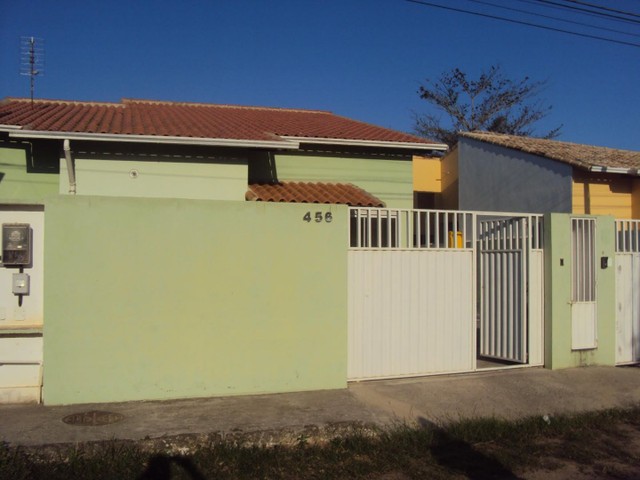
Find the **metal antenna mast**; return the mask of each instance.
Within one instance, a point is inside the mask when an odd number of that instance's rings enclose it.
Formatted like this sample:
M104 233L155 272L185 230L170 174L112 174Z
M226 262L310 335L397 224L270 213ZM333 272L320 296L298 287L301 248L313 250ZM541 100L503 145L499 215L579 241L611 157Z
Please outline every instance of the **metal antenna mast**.
M44 43L43 39L30 36L22 36L20 43L21 58L20 73L22 75L30 76L30 95L31 101L33 104L34 94L35 76L44 74Z

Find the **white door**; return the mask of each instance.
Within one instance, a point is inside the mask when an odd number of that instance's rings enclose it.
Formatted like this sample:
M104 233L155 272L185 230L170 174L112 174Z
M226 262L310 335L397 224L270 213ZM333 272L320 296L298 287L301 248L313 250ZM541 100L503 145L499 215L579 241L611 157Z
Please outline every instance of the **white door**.
M526 299L527 245L528 226L526 217L479 221L480 296L480 333L479 352L480 356L518 363L527 363L528 359L527 303Z
M596 281L596 267L595 242L596 226L595 219L587 218L572 218L571 242L572 260L572 283L571 302L572 324L572 350L597 348Z
M616 364L628 364L640 362L640 253L617 253L616 258Z

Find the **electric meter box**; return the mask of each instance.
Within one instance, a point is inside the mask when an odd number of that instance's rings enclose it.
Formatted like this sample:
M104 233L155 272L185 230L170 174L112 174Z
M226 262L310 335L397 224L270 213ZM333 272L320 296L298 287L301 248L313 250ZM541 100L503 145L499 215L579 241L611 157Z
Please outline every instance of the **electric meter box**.
M19 224L2 224L2 265L7 266L29 266L31 263L32 250L31 245L31 229L29 224Z

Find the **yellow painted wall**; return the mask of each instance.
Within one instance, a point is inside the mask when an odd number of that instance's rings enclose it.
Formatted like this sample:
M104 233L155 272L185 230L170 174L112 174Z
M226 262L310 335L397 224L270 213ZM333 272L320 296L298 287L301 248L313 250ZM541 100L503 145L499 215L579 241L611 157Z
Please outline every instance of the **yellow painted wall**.
M458 187L458 178L459 174L458 163L458 149L456 148L442 158L441 164L442 192L442 208L447 209L457 209L459 204Z
M640 219L640 179L634 178L632 181L632 218L636 219Z
M412 166L413 170L413 190L419 192L431 192L438 193L442 192L441 165L441 159L437 157L413 156Z
M574 169L572 195L572 210L574 214L611 215L617 218L639 218L640 208L637 208L634 216L633 201L634 179L628 176L622 175L583 172ZM640 187L636 187L636 205L640 194Z

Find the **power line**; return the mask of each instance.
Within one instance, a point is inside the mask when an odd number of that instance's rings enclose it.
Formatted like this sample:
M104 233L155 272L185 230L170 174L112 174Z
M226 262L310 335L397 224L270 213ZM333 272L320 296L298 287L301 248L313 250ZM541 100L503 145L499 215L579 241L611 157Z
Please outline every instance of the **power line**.
M616 15L609 14L595 11L579 7L575 7L567 5L562 4L554 1L548 0L533 0L539 3L553 5L558 6L564 9L576 11L585 12L603 17L606 17L630 23L640 24L640 21L627 18Z
M559 6L550 5L537 3L537 0L515 0L523 3L527 3L533 5L537 7L542 7L550 9L559 10L565 12L566 10L566 6L558 4ZM602 18L599 12L587 13L581 12L578 14L596 18L600 19ZM616 20L606 19L608 21L620 21Z
M598 9L612 12L630 16L640 18L640 14L638 14L631 12L620 10L610 8L577 0L565 0L563 1L568 2L587 6Z
M564 19L550 15L547 15L539 13L500 5L493 3L480 0L467 0L467 1L503 9L549 19L553 20L597 29L640 38L640 35L635 34L619 30L608 28L587 23L580 22Z
M618 40L582 33L575 32L561 29L508 18L471 11L432 3L420 0L405 0L405 1L425 6L463 13L492 19L505 21L511 23L523 25L561 33L608 42L640 48L640 44Z

